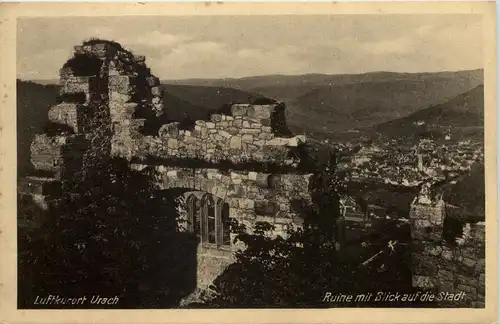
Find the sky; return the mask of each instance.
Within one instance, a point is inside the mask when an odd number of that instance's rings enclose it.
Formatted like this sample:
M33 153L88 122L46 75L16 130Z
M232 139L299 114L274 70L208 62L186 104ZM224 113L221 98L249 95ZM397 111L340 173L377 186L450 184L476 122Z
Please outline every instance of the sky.
M117 41L135 54L146 56L146 62L154 74L162 79L211 78L225 78L275 74L293 75L311 73L339 74L350 73L363 73L376 71L417 72L451 71L483 68L481 15L396 15L313 15L259 16L162 16L23 18L18 20L17 35L17 78L32 80L57 79L60 67L72 56L73 46L95 37Z

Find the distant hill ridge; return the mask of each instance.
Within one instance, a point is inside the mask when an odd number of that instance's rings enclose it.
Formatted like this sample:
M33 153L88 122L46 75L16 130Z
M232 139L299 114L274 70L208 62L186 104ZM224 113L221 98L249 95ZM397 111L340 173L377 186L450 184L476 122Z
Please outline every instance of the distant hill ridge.
M276 75L251 77L236 79L213 79L166 81L164 102L169 119L181 121L187 119L193 120L206 118L208 114L225 104L237 102L244 103L260 97L270 97L287 103L287 121L291 130L296 133L305 133L309 136L318 139L337 139L340 134L351 133L347 136L360 136L352 131L358 129L364 130L389 121L404 118L423 109L443 104L457 96L483 84L483 70L471 70L467 71L426 73L411 73L377 72L352 75L344 74L340 75L310 74L295 76ZM56 100L59 88L58 80L42 81L45 85L18 80L18 129L27 129L29 133L19 135L23 148L19 152L25 156L25 165L29 160L29 145L33 132L46 122L47 111ZM477 109L482 109L482 98L477 98ZM482 123L479 118L476 123Z
M376 131L390 137L410 136L416 133L421 129L426 129L432 125L445 127L460 128L475 128L481 130L484 126L484 86L480 85L472 89L453 98L445 103L439 104L416 112L406 117L383 123L374 127Z

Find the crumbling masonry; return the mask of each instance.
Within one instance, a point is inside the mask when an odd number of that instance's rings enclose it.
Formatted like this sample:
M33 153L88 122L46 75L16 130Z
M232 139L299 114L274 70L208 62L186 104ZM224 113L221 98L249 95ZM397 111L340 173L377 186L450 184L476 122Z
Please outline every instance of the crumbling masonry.
M61 182L68 181L88 165L95 164L108 157L121 157L130 161L130 166L138 170L152 165L159 173L158 183L162 189L184 188L194 193L209 194L212 200L222 201L226 214L249 227L257 221L267 221L276 226L276 235L286 235L286 230L300 224L301 220L294 213L289 203L294 199L309 199L308 186L310 175L300 169L300 155L297 150L305 141L305 136L289 136L286 127L284 105L279 103L263 105L235 104L227 111L212 115L206 120L197 120L191 129L181 129L179 122L168 122L168 111L176 107L163 107L163 89L158 78L152 75L142 56L135 56L115 43L104 41L91 41L75 47L74 56L60 70L61 102L48 111L53 131L35 136L31 146L31 161L38 174L23 179L23 186L42 204L57 196ZM198 252L198 286L205 286L232 261L234 249L239 247L231 245L225 246L200 244ZM220 221L215 221L220 228Z
M410 215L412 238L412 258L413 286L420 290L431 291L435 293L437 304L441 307L462 307L485 308L485 229L484 222L465 222L463 226L462 235L452 242L445 240L443 233L445 219L453 217L446 208L445 204L441 199L427 204L413 203L410 210Z

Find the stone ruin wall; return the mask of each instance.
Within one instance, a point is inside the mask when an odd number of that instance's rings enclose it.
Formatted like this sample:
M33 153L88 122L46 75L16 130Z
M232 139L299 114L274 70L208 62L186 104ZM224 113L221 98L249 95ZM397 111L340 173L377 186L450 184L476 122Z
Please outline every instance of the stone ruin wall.
M150 157L163 160L176 159L196 159L216 164L222 161L268 163L284 166L297 167L300 160L296 153L296 148L306 140L304 136L285 137L279 136L283 124L284 108L283 104L259 105L237 104L232 106L230 114L212 114L208 120L197 120L191 129L181 129L179 122L168 122L168 110L163 104L163 90L158 78L154 77L145 66L144 57L137 57L126 51L118 50L112 45L99 43L94 45L76 46L74 60L91 58L100 61L100 68L93 71L99 75L78 75L70 65L61 68L61 98L70 99L52 107L49 112L49 118L52 123L64 126L65 134L58 134L59 140L47 134L37 135L31 147L32 161L36 169L52 172L62 164L58 159L64 159L63 151L82 150L73 146L73 142L83 142L81 134L89 142L87 146L92 147L90 135L96 131L92 124L93 114L106 112L106 124L109 124L110 132L101 137L110 139L99 153L103 156L109 155L145 161ZM81 68L80 74L93 72ZM81 102L71 102L78 97Z
M468 223L464 225L464 237L459 238L459 243L451 243L444 240L442 235L445 217L452 217L447 215L444 203L430 205L412 204L410 211L410 218L412 230L412 256L413 286L418 289L432 291L436 294L443 293L450 293L457 294L461 292L465 292L465 297L459 301L438 301L439 307L464 307L483 308L485 300L485 227L484 222Z
M231 217L240 221L251 233L254 222L267 222L275 226L274 235L287 236L287 230L302 225L302 219L291 205L291 201L303 199L308 200L309 196L307 191L310 175L292 174L274 174L250 171L226 171L205 168L193 169L163 166L156 166L156 170L159 177L158 181L162 189L179 188L189 188L210 193L216 197L223 199L229 206L229 213ZM132 164L133 168L140 170L148 166L139 164Z
M57 126L55 131L36 135L31 146L31 160L38 173L42 172L43 176L30 176L23 180L25 191L46 198L56 197L60 190L54 189L91 163L114 156L128 159L132 168L140 169L153 166L158 172L158 182L162 189L185 188L208 192L228 203L230 216L238 220L250 231L254 222L265 221L275 225L274 235L286 236L286 230L301 225L301 220L290 205L293 199L310 199L308 185L311 174L306 174L298 168L301 161L297 149L306 141L304 136L286 136L285 106L279 103L263 105L235 104L228 109L211 115L208 119L195 121L190 129L182 128L179 122L168 121L168 111L177 107L165 107L163 103L163 88L147 67L143 56L135 56L117 44L96 41L75 47L74 56L60 70L60 102L49 110L49 121ZM233 259L233 254L226 251L206 250L198 252L198 287L206 287ZM270 165L274 166L273 172L268 170ZM231 249L236 250L239 246L233 245ZM233 166L239 166L239 170L234 170Z
M49 120L59 127L55 134L46 133L36 135L31 146L31 160L36 170L43 172L44 177L28 177L27 181L34 187L33 191L48 193L49 184L70 178L88 163L93 163L95 158L116 156L125 158L138 168L153 164L160 172L159 184L165 189L179 187L202 190L224 199L231 207L230 215L244 222L248 228L253 221L268 221L277 226L277 232L284 235L283 225L291 222L300 223L290 205L292 199L309 199L308 184L311 175L297 170L301 159L296 149L306 141L304 136L281 136L286 130L284 105L279 103L263 105L234 104L223 112L213 114L206 120L196 120L190 129L181 129L179 122L168 121L168 109L163 104L163 88L147 67L143 56L136 56L118 46L98 42L90 45L75 46L74 56L60 70L60 102L49 110ZM231 166L220 169L220 163L239 164L244 171L229 171ZM185 167L189 161L203 162L204 166L196 165ZM97 113L102 120L100 125L95 123ZM275 166L273 173L267 169L269 165Z

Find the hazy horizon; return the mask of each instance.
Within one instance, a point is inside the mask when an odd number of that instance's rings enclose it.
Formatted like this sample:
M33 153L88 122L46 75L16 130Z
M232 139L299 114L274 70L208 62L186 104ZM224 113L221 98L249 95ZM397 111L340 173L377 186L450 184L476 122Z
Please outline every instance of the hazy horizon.
M160 81L178 81L201 80L222 80L254 78L265 77L277 77L281 76L286 77L295 77L311 75L323 75L327 76L342 75L361 75L365 74L386 73L410 74L443 73L447 73L464 72L484 70L482 67L477 69L454 70L438 71L407 72L385 71L372 71L361 73L341 73L337 74L327 73L315 73L293 74L278 74L256 75L252 75L235 78L227 78L223 77L217 78L194 78L172 79L165 79L161 78ZM50 81L59 80L59 77L43 79L31 78L33 79L26 78L22 78L18 76L17 79L24 81L29 81L33 82L38 81Z
M141 16L109 17L57 17L19 18L17 29L17 78L31 80L44 80L57 79L60 67L72 56L73 46L94 37L116 41L135 54L146 56L146 62L156 76L164 80L237 78L270 75L339 74L360 74L383 71L402 73L436 72L483 69L482 28L481 15L422 14L418 15L298 15L268 16Z

